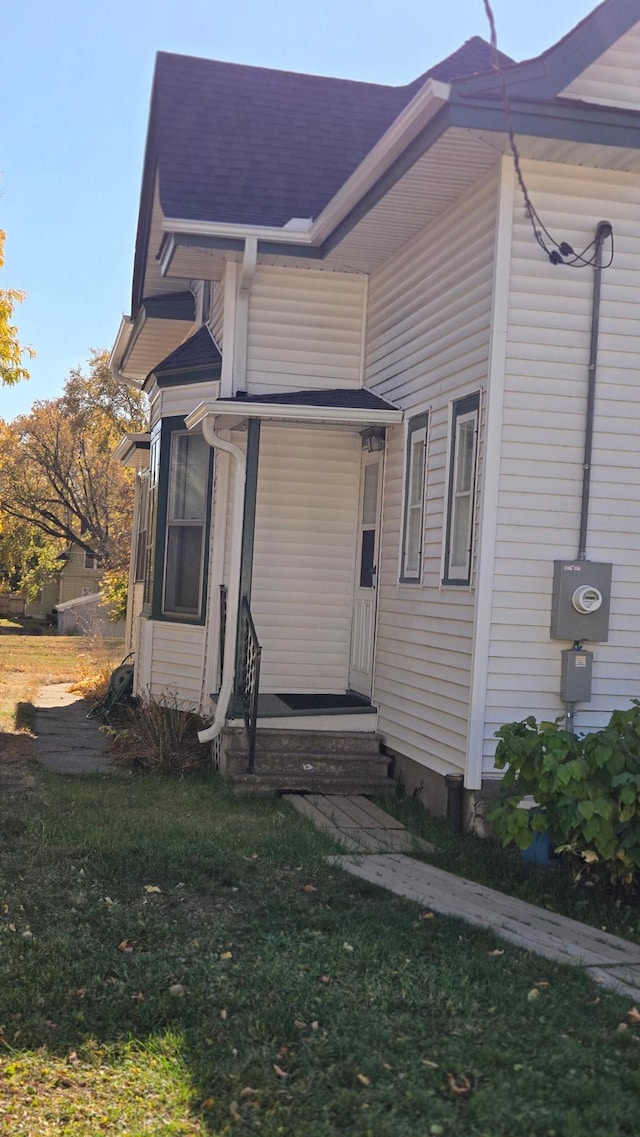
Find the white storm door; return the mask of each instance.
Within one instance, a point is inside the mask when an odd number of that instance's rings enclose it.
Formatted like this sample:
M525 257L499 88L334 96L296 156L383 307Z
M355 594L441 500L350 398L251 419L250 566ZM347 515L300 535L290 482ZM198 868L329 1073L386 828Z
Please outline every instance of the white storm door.
M351 637L349 684L350 689L369 698L372 690L372 676L376 621L377 571L379 549L383 454L363 452L362 461L358 522L357 549Z

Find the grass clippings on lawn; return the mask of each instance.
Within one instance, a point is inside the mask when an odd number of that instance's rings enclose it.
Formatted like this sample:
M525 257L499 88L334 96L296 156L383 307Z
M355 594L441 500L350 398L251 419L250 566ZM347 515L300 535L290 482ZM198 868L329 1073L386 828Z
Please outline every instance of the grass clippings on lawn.
M0 901L0 1133L20 1137L105 1137L184 1134L328 1137L340 1133L356 1137L616 1137L637 1132L640 1030L625 1000L602 990L579 972L527 954L463 923L440 917L352 879L323 859L334 847L283 802L235 799L215 778L187 781L112 775L44 778L44 790L20 799L21 828L12 810L13 836L2 841Z

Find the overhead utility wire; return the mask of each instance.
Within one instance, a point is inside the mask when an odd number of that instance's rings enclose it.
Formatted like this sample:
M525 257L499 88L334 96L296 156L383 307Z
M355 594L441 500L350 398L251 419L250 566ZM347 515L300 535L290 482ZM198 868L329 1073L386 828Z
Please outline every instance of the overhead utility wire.
M567 241L557 241L543 223L532 202L523 175L518 148L516 142L510 103L504 71L499 58L495 17L489 0L483 0L485 10L490 28L490 37L492 66L499 76L508 137L518 183L524 199L526 213L531 225L536 240L552 264L578 268L596 265L598 255L596 237L580 253L576 253ZM609 235L611 246L609 261L602 268L608 268L613 261L614 253L613 231ZM592 257L587 255L593 250Z

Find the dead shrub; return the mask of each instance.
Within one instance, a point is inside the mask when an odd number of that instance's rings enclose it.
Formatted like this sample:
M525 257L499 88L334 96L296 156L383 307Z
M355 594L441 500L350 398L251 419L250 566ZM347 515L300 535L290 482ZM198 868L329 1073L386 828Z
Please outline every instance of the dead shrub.
M149 694L135 706L128 708L123 727L117 731L112 749L112 761L114 765L149 774L171 774L181 776L208 769L211 765L209 748L199 743L196 732L204 726L201 717L181 706L175 692L164 692L161 698Z

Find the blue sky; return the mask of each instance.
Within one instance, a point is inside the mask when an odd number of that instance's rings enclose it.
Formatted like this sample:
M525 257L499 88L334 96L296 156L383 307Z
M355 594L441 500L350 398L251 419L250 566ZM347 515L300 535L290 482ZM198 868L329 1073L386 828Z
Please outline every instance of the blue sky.
M29 409L34 399L56 397L70 368L85 361L91 347L111 347L122 314L129 311L131 273L146 124L155 51L166 50L256 65L392 84L405 84L474 35L488 36L482 0L323 0L69 0L13 0L4 16L0 81L0 227L7 231L5 268L0 273L0 286L26 289L28 298L16 313L22 341L36 348L31 380L12 389L0 387L0 417L8 419ZM537 54L565 34L595 6L595 0L493 0L501 50L520 60Z

